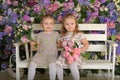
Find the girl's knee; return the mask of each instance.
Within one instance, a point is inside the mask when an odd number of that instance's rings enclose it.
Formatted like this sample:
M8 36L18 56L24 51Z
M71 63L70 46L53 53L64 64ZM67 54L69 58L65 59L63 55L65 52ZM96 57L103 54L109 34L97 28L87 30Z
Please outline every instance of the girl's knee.
M35 67L36 69L37 65L35 62L31 61L29 67Z

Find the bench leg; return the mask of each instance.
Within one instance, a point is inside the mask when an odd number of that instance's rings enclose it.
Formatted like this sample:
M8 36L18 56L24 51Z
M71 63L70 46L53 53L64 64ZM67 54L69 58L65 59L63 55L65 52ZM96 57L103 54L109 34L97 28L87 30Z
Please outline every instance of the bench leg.
M16 68L16 80L20 80L20 69L18 68Z
M107 74L108 80L110 80L110 69L108 69L108 76Z
M115 72L113 68L112 73L112 80L114 80L114 74Z

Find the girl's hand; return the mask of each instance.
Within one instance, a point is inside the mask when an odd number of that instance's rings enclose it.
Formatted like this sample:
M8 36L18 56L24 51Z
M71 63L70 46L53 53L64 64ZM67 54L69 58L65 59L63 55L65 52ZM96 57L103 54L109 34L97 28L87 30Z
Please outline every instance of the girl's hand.
M39 45L40 44L35 41L31 41L30 44L31 49L33 50L37 50L39 46Z
M62 48L62 42L60 41L57 42L57 47L60 48Z
M82 39L81 41L83 45L84 46L80 48L80 51L81 53L87 50L89 46L89 43L86 39L86 38Z

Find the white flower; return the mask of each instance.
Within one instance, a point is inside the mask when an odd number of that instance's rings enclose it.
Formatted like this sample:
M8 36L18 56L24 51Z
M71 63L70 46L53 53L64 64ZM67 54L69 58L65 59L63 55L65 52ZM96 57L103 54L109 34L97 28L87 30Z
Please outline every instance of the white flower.
M100 6L100 11L104 11L105 10L101 7Z
M106 7L103 9L106 11L108 11L108 8Z
M30 20L32 22L34 22L34 17L31 17Z
M78 4L77 7L75 9L78 13L81 9L81 8Z

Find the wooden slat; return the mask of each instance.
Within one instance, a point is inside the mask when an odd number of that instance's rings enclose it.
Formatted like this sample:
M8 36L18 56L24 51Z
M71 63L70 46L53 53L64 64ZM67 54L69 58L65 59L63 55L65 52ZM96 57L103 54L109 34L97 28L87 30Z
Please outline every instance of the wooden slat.
M32 27L33 30L43 30L41 26L39 25L41 24L33 24ZM61 28L61 24L55 24L54 28L52 29L55 30L60 30Z
M79 30L90 30L88 31L93 30L100 30L98 31L102 30L106 30L106 24L79 24ZM32 28L33 26L33 30L42 30L42 27L40 27L40 24L33 24ZM54 30L60 30L61 28L61 24L55 24Z
M107 39L107 35L103 34L85 34L86 37L88 41L106 41Z
M106 51L106 46L101 44L94 45L90 44L88 50L86 51L93 51L97 52L102 51Z
M88 30L88 31L92 30L96 30L100 31L101 30L106 31L106 26L108 25L104 24L79 24L79 30Z

